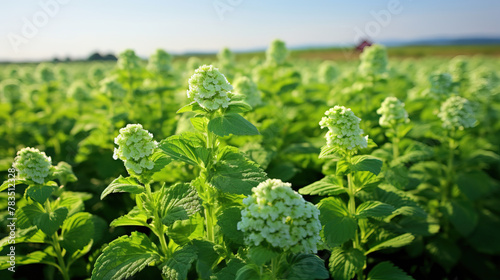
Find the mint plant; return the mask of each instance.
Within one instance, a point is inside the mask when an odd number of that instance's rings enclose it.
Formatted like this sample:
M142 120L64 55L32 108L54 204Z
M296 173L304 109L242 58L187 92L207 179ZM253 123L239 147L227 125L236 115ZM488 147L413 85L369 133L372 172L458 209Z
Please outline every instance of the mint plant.
M90 252L102 231L98 218L87 212L82 212L84 200L89 198L88 194L66 191L67 184L77 180L70 165L64 162L59 162L57 166L52 166L51 158L44 153L34 148L24 148L18 152L13 164L13 167L19 176L15 179L16 189L23 185L27 186L24 192L23 198L16 202L15 207L9 207L11 215L15 215L16 221L16 237L13 244L8 236L1 240L0 244L2 248L14 244L20 252L23 245L38 244L39 250L32 251L25 255L16 255L16 265L24 265L40 263L55 267L60 273L63 279L68 280L72 277L71 268L76 262ZM2 256L0 269L5 269L10 266L8 256ZM0 188L0 192L7 189L12 180L6 180ZM54 180L60 181L58 185Z
M318 207L321 212L319 218L323 226L322 235L325 246L331 253L329 265L331 275L336 279L366 279L365 271L367 264L367 256L372 253L387 248L395 248L404 246L412 242L414 238L412 234L390 230L391 220L400 215L404 215L404 207L419 208L406 197L392 187L380 184L380 178L376 177L380 173L382 166L382 161L374 157L366 155L356 155L359 150L368 147L368 136L363 136L363 130L359 128L360 119L349 109L342 106L336 106L326 112L320 123L321 127L329 128L326 135L327 145L322 148L320 158L333 158L336 162L336 171L321 180L299 190L300 194L327 196L318 202ZM398 268L389 263L381 262L368 273L368 278L384 278L393 274L404 279L413 279ZM388 200L388 196L393 197L392 201Z

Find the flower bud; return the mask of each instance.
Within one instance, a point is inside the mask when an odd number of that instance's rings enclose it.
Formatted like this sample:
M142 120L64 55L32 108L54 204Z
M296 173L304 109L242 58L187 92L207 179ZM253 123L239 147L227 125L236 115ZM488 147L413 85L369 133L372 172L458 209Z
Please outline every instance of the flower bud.
M359 126L361 119L356 116L351 110L352 109L337 105L325 112L326 117L323 117L319 124L323 128L327 127L329 130L325 137L326 137L328 146L333 147L335 146L345 151L349 150L354 153L358 149L367 147L367 142L368 136L362 137L363 131Z
M381 45L375 44L365 48L360 56L361 62L358 69L361 74L369 76L377 76L385 74L388 70L388 60L386 48Z
M272 65L279 65L277 66L284 64L286 59L288 55L288 51L284 42L280 40L274 40L266 51L266 63Z
M240 76L234 80L234 97L241 95L246 103L253 107L260 105L262 103L261 96L256 84L249 78L245 76Z
M154 162L150 158L157 146L157 144L153 139L153 135L146 130L144 130L141 124L129 124L125 127L120 129L120 133L114 140L115 144L117 144L119 148L115 148L113 158L123 160L127 170L131 170L137 174L141 174L144 169L152 170L154 166Z
M165 75L172 71L172 56L168 53L161 49L159 49L152 55L151 55L148 63L147 70L153 73L159 74L161 75Z
M381 115L379 122L382 127L390 127L401 123L405 123L409 122L408 114L405 109L405 104L395 97L387 97L382 103L380 108L377 110L377 114Z
M41 184L45 183L45 178L49 175L51 166L51 158L46 156L45 152L41 152L37 149L28 147L24 148L17 152L17 156L14 160L13 167L19 171L19 177L29 179L36 183Z
M220 73L218 69L211 65L203 65L198 68L188 81L189 85L187 93L188 98L192 98L202 107L211 111L216 110L222 107L227 108L230 100L229 96L233 87L229 83L223 74Z
M466 128L474 127L476 125L476 121L474 111L472 106L470 102L466 99L459 96L452 96L445 101L441 106L441 109L437 116L442 120L443 124L442 123L443 128L451 130L457 129L462 130Z

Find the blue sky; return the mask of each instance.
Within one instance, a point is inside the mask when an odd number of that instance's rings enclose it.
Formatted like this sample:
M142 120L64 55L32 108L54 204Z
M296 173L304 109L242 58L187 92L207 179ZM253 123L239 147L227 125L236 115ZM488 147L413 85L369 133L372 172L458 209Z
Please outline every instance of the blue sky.
M500 0L444 0L440 1L422 0L360 0L356 1L318 0L307 1L289 0L197 0L155 1L109 0L105 1L89 0L28 0L18 1L2 0L0 14L0 60L32 60L70 57L77 58L87 57L93 51L117 53L132 47L140 56L149 56L159 47L173 53L192 51L214 51L226 46L234 50L262 48L275 38L283 39L288 46L353 44L357 38L369 34L376 41L438 37L500 36L500 21L497 16L500 11Z

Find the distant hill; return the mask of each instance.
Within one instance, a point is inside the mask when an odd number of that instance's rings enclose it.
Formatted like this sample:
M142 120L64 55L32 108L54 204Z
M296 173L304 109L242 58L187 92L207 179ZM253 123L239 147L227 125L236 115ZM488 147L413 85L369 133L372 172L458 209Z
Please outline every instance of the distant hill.
M479 37L457 38L441 38L433 38L413 40L406 40L408 41L400 40L385 40L380 42L381 44L392 47L395 46L411 46L420 45L424 46L427 45L429 46L446 45L500 45L500 38L490 37Z

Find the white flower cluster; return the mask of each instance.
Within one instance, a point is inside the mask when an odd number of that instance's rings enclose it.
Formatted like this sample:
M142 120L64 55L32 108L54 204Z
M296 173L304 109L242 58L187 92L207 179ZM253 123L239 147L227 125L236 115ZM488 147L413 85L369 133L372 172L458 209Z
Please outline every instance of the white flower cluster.
M377 114L381 115L379 122L382 127L390 127L400 123L408 123L409 121L408 114L405 109L405 104L395 97L387 97L382 103L380 108L377 110Z
M324 62L320 64L318 72L319 76L319 80L321 83L330 84L338 77L339 73L339 72L335 63L331 61L324 61Z
M90 91L82 81L76 81L71 84L71 85L68 90L68 95L74 99L78 101L87 101L91 99L91 96Z
M134 51L130 49L128 49L123 52L119 54L117 62L117 68L122 70L133 71L138 71L141 69L140 62L140 58L136 55Z
M462 97L458 96L452 96L445 101L441 106L441 110L438 114L438 116L443 122L442 126L447 129L457 129L462 130L466 128L474 127L476 125L476 121L474 111L472 106L470 102L466 99Z
M291 188L291 184L275 179L268 179L252 189L253 194L242 200L245 207L242 211L242 220L237 224L237 228L245 233L245 242L251 246L258 246L265 242L273 247L291 251L295 253L301 252L310 253L317 253L317 245L320 239L321 224L318 218L319 214L319 210L312 204L304 200L302 196L296 192Z
M120 129L120 134L113 141L120 147L115 148L113 158L123 160L126 168L132 170L137 174L141 174L144 169L152 170L154 166L154 162L150 158L158 144L153 139L153 135L146 130L144 130L141 124L129 124L125 127Z
M151 72L163 75L168 74L172 69L172 56L168 53L162 49L158 49L154 54L150 56L149 61L147 66L147 70Z
M118 81L116 76L111 76L109 77L104 79L99 83L100 85L100 92L114 99L121 99L126 95L126 91Z
M448 73L433 73L435 74L431 74L429 78L430 86L429 94L434 98L438 100L448 96L452 93L453 89L453 77Z
M386 48L381 45L375 44L365 48L360 56L361 62L358 69L361 74L369 76L379 76L386 73L388 70L388 58Z
M45 183L45 178L49 175L51 166L51 157L47 157L45 153L40 151L35 148L28 147L24 148L17 152L17 156L14 160L13 167L19 171L19 176L23 178L30 179L36 183L41 184Z
M186 69L190 71L192 70L196 70L198 68L203 65L201 60L197 57L189 57L186 63Z
M20 101L22 97L20 85L19 81L15 79L6 79L8 80L4 80L1 84L1 89L3 97L4 100L11 103L16 103Z
M211 65L203 65L198 68L189 80L189 88L187 92L188 98L192 98L202 107L211 111L219 109L220 107L227 108L229 104L230 99L228 96L233 88L229 83L223 74L220 73L218 69Z
M284 64L286 59L288 55L288 51L286 46L284 42L280 40L274 40L266 51L266 61L268 64L275 65L280 65Z
M229 69L233 67L235 62L234 61L234 55L232 51L227 48L223 48L217 55L218 61L218 65L223 69Z
M51 65L44 63L40 63L36 68L35 72L38 79L42 82L43 82L47 83L55 80L56 79Z
M356 116L351 110L352 109L337 105L325 112L326 117L323 117L319 124L323 128L327 127L329 130L325 137L326 137L328 146L336 146L345 151L350 150L354 151L360 148L366 148L368 136L362 137L363 131L359 126L361 119Z
M457 56L450 61L449 70L452 77L454 81L458 82L462 82L466 80L467 80L467 74L469 73L468 68L468 63L465 56Z
M262 103L261 96L256 84L249 78L245 76L240 76L234 80L234 95L236 96L241 95L246 103L253 107L260 105Z

